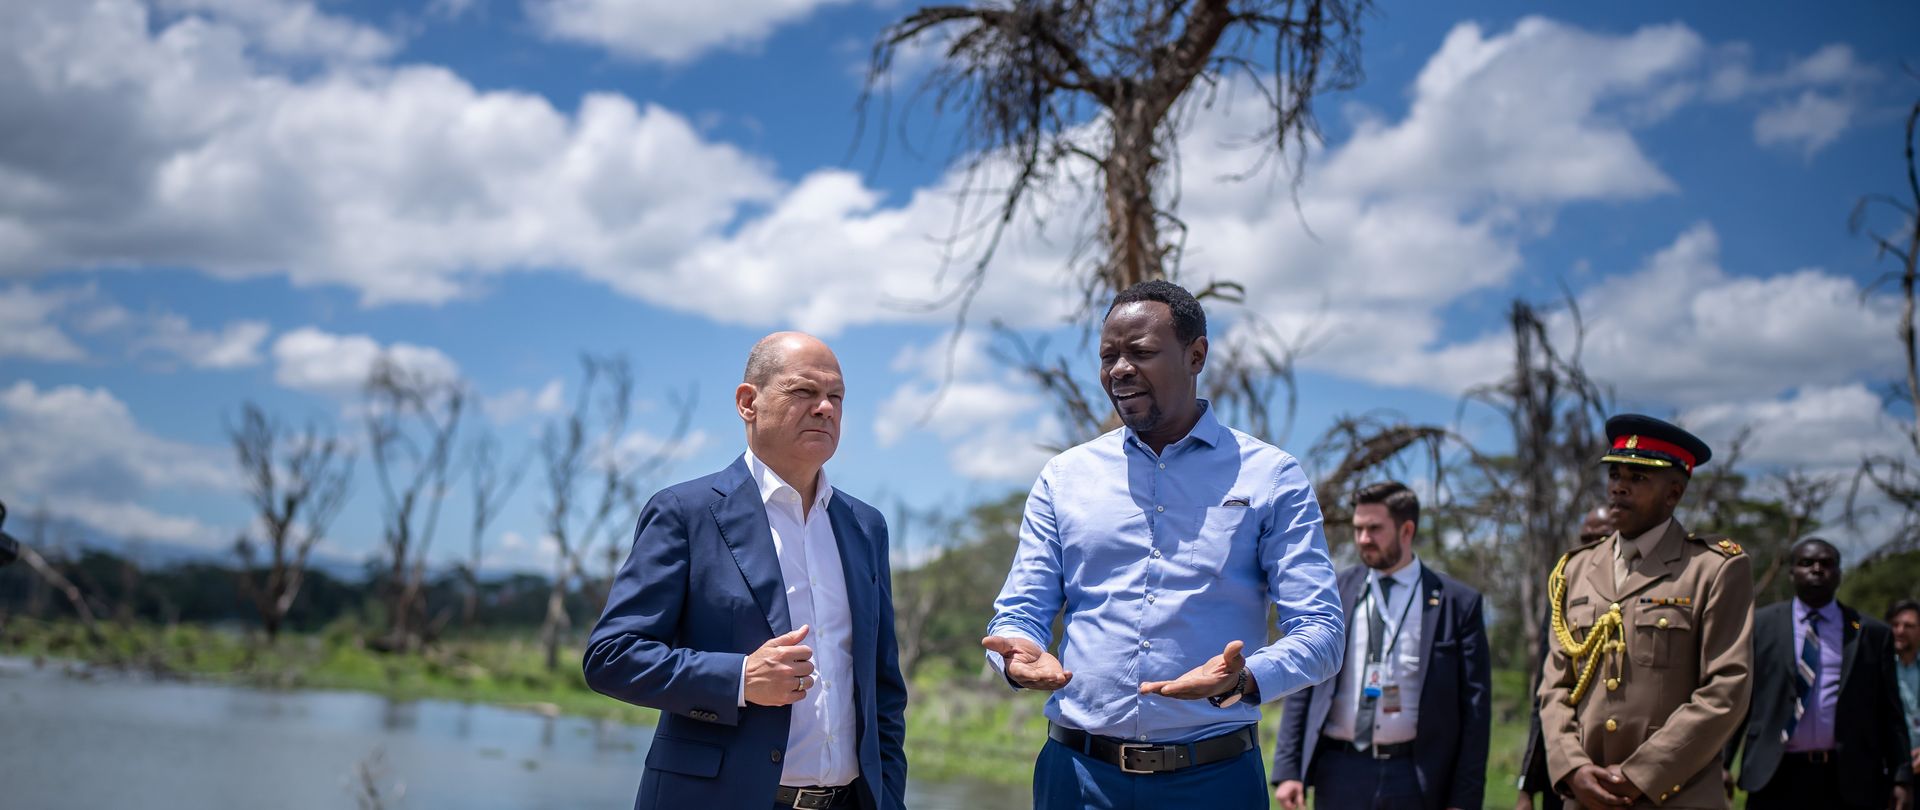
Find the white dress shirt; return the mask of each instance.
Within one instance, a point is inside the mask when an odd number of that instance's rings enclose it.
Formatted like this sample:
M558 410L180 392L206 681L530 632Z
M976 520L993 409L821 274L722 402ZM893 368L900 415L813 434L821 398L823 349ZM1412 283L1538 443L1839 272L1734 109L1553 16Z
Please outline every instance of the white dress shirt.
M793 704L786 751L782 758L782 786L846 786L859 775L852 670L852 619L840 553L828 514L832 490L824 470L820 471L811 509L803 511L799 492L748 450L744 459L763 499L783 579L786 601L793 628L810 625L809 635L801 643L812 648L815 684L801 701ZM739 705L745 706L745 665L744 661Z
M1385 696L1376 700L1372 718L1358 718L1371 630L1371 612L1380 599L1378 570L1368 570L1364 592L1348 622L1347 651L1323 734L1338 740L1353 740L1357 722L1374 722L1373 743L1378 745L1408 742L1415 738L1419 703L1424 680L1422 622L1426 594L1419 593L1423 566L1416 556L1404 567L1389 577L1395 584L1383 612L1384 627L1382 684L1398 685L1400 712L1384 712Z

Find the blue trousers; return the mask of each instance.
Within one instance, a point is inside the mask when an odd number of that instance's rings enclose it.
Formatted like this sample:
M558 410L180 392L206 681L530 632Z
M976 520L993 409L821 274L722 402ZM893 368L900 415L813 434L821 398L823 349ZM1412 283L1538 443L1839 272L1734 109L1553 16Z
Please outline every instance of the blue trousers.
M1269 806L1264 761L1257 746L1235 758L1167 773L1129 774L1110 763L1097 760L1049 739L1038 756L1034 770L1033 797L1035 810L1179 810L1201 806L1211 810L1266 810Z
M1316 753L1311 782L1314 808L1318 810L1419 810L1425 806L1411 757L1378 760L1369 755L1328 748Z

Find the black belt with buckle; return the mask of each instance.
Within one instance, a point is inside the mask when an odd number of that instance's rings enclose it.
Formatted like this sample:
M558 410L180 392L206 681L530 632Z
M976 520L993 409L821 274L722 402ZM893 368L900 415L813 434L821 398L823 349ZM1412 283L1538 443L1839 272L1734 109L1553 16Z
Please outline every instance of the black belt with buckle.
M1831 750L1819 750L1815 751L1795 751L1782 753L1785 759L1799 763L1821 765L1832 763L1835 758L1835 752Z
M1170 772L1231 759L1257 747L1252 724L1228 733L1190 743L1137 743L1096 735L1049 722L1049 737L1065 746L1134 774L1145 774Z
M791 807L797 810L826 810L834 807L851 798L852 789L851 785L831 787L791 787L782 785L776 792L775 804L782 807Z
M1323 736L1319 745L1324 749L1330 749L1353 753L1378 759L1394 759L1410 756L1413 752L1413 744L1409 742L1370 745L1364 750L1357 747L1350 741Z

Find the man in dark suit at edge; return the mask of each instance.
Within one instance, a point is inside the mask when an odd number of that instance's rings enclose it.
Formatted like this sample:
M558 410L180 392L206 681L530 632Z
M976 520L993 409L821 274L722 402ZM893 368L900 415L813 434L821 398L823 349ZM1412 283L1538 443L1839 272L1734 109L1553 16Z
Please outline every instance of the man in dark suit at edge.
M1489 658L1480 593L1421 564L1411 548L1418 526L1419 499L1405 484L1388 481L1364 487L1353 495L1355 543L1364 564L1341 571L1337 583L1347 621L1347 651L1341 672L1332 679L1286 698L1272 772L1276 801L1289 810L1303 807L1309 786L1315 791L1315 807L1333 810L1480 808L1483 801L1491 719Z
M1728 745L1727 763L1744 739L1746 750L1737 785L1748 792L1748 810L1824 807L1854 810L1899 810L1907 805L1910 776L1908 741L1895 672L1896 659L1890 627L1836 600L1841 577L1839 551L1824 539L1808 538L1794 545L1788 557L1795 598L1757 609L1754 620L1754 691L1744 731Z

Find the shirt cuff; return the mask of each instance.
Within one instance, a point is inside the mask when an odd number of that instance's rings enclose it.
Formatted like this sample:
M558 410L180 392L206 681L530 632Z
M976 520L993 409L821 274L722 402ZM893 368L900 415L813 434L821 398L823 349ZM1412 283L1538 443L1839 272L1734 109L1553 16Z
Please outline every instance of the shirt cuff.
M741 666L741 676L739 682L737 701L737 707L743 708L747 705L745 697L746 673L748 661L748 657L743 656Z

